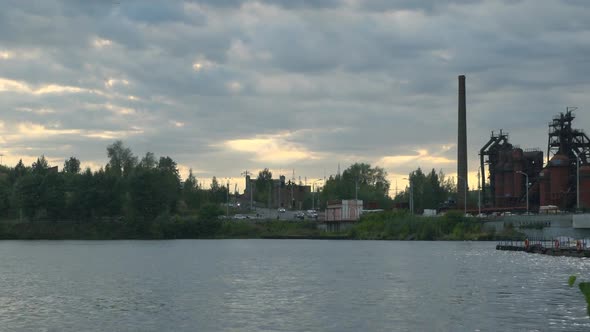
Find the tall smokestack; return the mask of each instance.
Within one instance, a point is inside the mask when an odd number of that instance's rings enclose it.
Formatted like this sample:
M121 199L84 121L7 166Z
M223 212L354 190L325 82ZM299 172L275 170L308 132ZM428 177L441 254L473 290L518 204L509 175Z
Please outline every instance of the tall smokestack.
M457 189L458 195L457 200L458 208L462 210L465 206L466 189L468 185L467 182L467 144L466 121L466 97L465 76L461 74L458 78L459 87L458 85L458 145L457 168L458 179L457 180Z

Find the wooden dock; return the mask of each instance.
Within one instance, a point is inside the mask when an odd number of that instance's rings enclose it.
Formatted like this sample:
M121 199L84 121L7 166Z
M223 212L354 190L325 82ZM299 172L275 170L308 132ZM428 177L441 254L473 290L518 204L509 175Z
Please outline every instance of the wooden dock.
M574 242L576 246L572 246L572 243L562 243L556 240L535 240L513 241L507 240L509 241L500 241L496 246L496 250L513 251L524 251L522 252L541 254L555 256L578 257L590 257L590 248L587 247L585 242L578 240Z

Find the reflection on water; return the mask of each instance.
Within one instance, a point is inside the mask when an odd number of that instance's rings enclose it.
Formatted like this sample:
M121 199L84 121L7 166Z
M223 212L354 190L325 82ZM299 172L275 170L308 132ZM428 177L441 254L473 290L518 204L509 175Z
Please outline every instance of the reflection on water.
M573 273L585 280L590 263L587 259L545 256L494 250L494 243L447 242L398 242L274 240L221 240L217 241L64 241L0 242L0 325L2 330L77 331L162 331L379 331L404 330L427 331L536 331L589 331L590 325L583 297L576 289L567 287L567 277Z

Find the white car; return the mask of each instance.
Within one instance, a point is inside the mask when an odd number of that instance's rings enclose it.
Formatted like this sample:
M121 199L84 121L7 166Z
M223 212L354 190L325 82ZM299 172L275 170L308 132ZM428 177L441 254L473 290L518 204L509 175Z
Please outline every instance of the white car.
M286 211L286 209L284 208L279 208L278 211L280 213L285 213Z

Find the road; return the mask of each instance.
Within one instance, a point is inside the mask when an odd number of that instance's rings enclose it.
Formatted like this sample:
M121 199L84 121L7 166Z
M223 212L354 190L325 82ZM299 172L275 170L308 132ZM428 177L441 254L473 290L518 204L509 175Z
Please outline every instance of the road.
M255 217L258 215L258 218L263 219L274 219L285 220L295 220L300 221L295 216L298 211L287 210L283 213L279 213L277 209L260 208L256 208L256 211L249 213L243 213L240 215ZM309 220L310 218L306 216L305 220Z

